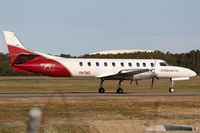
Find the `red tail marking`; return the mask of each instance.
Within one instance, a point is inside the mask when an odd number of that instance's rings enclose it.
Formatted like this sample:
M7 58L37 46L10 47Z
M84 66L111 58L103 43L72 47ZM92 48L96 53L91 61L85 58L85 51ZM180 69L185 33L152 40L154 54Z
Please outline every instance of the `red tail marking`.
M12 66L13 71L21 72L26 73L35 74L35 73L21 69L16 67Z
M36 54L32 52L24 49L9 45L8 44L9 55L10 53L11 62L13 63L17 56L22 53L32 54Z
M29 71L33 73L41 74L43 75L57 77L71 77L71 75L69 71L61 64L56 61L52 60L53 59L48 59L40 56L40 57L37 58L30 61L26 62L22 64L14 64L13 66L24 70Z
M29 61L19 64L13 64L12 67L14 71L29 73L33 73L40 74L48 76L61 77L71 77L71 74L66 67L65 67L60 63L54 60L50 59L47 58L42 56L39 56ZM9 52L11 60L12 64L13 63L18 55L23 53L28 54L33 54L38 55L33 52L17 47L8 45Z

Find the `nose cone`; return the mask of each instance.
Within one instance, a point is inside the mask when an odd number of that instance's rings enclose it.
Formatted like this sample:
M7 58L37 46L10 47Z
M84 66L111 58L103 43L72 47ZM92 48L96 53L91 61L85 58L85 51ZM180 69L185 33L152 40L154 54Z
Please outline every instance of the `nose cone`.
M197 73L191 70L189 70L189 76L192 77L196 76L197 74Z

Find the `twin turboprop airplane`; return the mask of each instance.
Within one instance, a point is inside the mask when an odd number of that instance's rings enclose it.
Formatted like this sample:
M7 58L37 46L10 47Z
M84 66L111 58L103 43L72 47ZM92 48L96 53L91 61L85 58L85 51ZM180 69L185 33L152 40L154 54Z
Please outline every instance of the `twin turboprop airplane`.
M123 89L121 87L121 81L126 80L134 81L138 84L138 80L148 79L152 79L152 87L154 83L154 79L165 78L169 78L171 82L171 87L168 91L172 93L174 92L173 84L175 80L187 80L191 77L196 76L195 72L189 69L175 66L171 66L163 60L157 59L97 59L75 58L63 58L29 50L22 45L13 32L8 31L4 31L5 38L8 48L11 60L11 65L14 71L29 73L40 74L48 76L59 77L96 77L101 79L99 93L103 93L106 91L103 87L103 82L106 80L119 80L118 88L116 93L123 93Z

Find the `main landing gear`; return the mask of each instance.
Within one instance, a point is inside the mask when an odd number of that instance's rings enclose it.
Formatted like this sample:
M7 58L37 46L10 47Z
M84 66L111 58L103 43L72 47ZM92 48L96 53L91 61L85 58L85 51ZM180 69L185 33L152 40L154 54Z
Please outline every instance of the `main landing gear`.
M102 77L100 84L99 93L104 93L105 92L105 88L104 90L103 85L104 79ZM120 80L118 86L117 93L121 93L119 94L123 93L123 89L121 87L121 82L124 80Z
M117 93L123 93L123 90L120 86L117 90Z
M121 87L121 82L124 81L120 79L118 86L117 93L123 93L123 89Z
M106 90L102 87L103 85L104 79L102 77L99 90L99 93L104 93L105 91Z
M170 93L174 93L175 91L175 89L173 87L174 82L170 77L171 87L169 90Z

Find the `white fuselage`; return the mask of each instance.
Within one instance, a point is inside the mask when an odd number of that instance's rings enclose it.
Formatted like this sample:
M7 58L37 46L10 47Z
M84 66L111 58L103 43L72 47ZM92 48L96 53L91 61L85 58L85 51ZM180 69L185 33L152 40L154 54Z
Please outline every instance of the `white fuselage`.
M42 55L55 60L64 65L70 72L72 77L101 77L118 73L120 70L131 69L148 69L154 71L157 75L157 77L162 78L184 78L189 77L196 76L195 72L187 68L180 67L174 66L169 66L164 60L156 59L96 59L76 58L65 58L57 57L40 53ZM133 79L136 80L150 78L153 76L148 76L148 72L140 74L136 75L135 74Z

